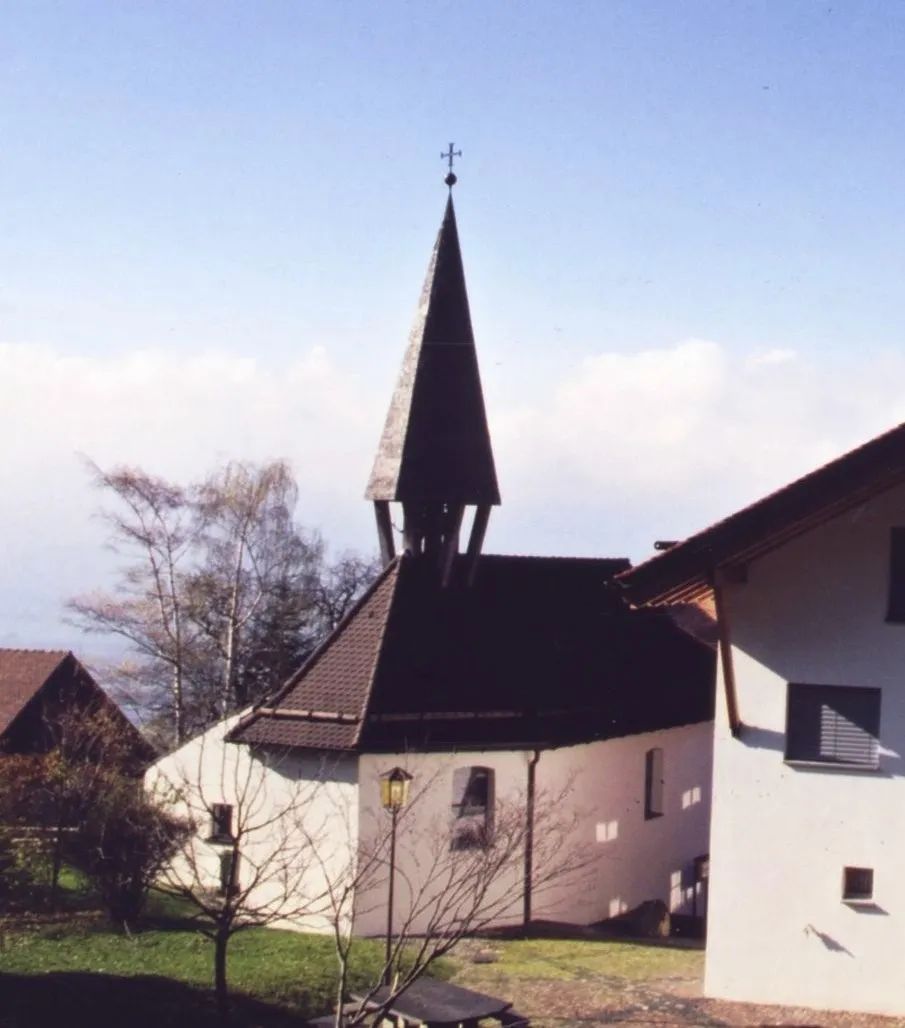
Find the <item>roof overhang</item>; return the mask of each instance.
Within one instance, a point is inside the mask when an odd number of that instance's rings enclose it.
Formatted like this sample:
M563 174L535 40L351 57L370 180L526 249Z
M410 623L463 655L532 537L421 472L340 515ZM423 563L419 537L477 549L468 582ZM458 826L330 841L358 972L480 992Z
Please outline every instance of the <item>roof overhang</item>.
M851 451L617 577L634 603L654 605L693 602L708 595L716 583L743 577L748 563L773 551L793 539L833 519L891 489L905 483L905 423Z

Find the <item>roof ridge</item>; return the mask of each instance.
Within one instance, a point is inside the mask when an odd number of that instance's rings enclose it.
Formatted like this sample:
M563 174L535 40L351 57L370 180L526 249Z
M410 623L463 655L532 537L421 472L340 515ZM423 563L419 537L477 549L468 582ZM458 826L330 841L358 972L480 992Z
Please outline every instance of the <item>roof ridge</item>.
M374 688L375 680L386 638L388 626L392 617L397 598L397 590L394 589L380 631L378 643L375 649L374 659L370 669L355 740L356 745L360 742L362 729L368 716ZM401 570L402 564L413 559L411 555L403 552L396 560L397 567Z
M537 561L618 563L632 564L630 558L622 556L613 557L590 555L585 556L579 555L538 554L522 553L490 553L482 552L478 561L486 559L533 560Z
M30 647L0 647L0 654L7 653L40 654L45 654L50 655L61 654L65 656L74 652L70 649Z

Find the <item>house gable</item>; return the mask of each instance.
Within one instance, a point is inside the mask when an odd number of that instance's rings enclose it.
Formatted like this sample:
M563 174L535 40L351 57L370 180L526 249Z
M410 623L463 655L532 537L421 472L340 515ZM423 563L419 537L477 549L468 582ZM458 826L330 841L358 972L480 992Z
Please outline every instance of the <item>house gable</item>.
M905 481L905 423L851 451L679 543L619 576L634 603L680 603L709 595L717 569L742 566L791 540L837 517Z
M0 739L14 721L68 655L66 651L0 649Z
M4 719L0 733L0 750L9 753L46 753L58 744L60 724L65 714L87 715L103 711L125 734L128 765L138 773L156 756L156 752L71 652L54 651L0 650L0 705Z

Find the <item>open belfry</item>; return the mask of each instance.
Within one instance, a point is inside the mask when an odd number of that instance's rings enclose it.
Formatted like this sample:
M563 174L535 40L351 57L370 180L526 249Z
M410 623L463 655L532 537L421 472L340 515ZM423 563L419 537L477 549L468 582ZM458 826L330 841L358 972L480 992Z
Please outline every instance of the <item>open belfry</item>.
M492 507L501 503L486 416L452 195L455 177L451 171L447 178L449 193L443 218L429 265L405 356L365 496L374 502L382 556L386 564L395 556L390 503L402 504L402 551L436 558L444 582L448 582L457 552L466 508L475 508L467 550L469 575L474 573Z
M457 178L450 169L445 181L449 191L401 369L365 495L373 503L384 569L343 622L280 691L244 718L232 735L235 741L360 752L405 752L421 750L514 749L567 746L708 721L712 716L713 648L680 628L665 611L630 609L613 577L630 566L626 559L490 555L482 551L489 517L500 496L481 383L452 191Z

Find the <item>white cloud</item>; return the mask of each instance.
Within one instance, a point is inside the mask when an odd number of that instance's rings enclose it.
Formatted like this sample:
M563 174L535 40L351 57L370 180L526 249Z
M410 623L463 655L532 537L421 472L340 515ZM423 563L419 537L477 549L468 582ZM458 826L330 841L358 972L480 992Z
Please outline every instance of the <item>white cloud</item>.
M493 376L488 377L488 407L505 507L492 527L492 548L528 552L635 553L656 538L685 534L788 481L905 418L905 357L895 354L848 362L810 361L780 348L741 356L712 341L688 340L669 348L636 353L600 352L548 383L542 402L504 407L494 399ZM97 500L75 455L84 452L104 467L126 462L182 480L207 470L219 459L289 457L302 485L301 517L341 545L371 546L371 520L361 497L389 396L336 364L323 349L311 349L287 364L219 353L187 356L161 351L109 356L71 356L38 346L0 344L0 475L5 488L0 504L0 529L5 572L0 612L8 623L22 617L36 626L28 641L56 621L57 604L66 594L96 583L101 532L90 516Z
M513 506L549 507L558 503L572 514L580 507L612 522L637 522L652 527L646 545L657 535L685 534L784 484L905 418L905 358L896 354L844 362L807 362L786 351L769 350L760 355L734 355L713 341L689 340L667 349L630 354L607 353L588 357L572 376L551 384L544 404L498 412L493 429L507 499ZM617 553L637 547L637 539L614 540Z
M781 364L793 361L797 358L797 353L792 349L775 348L762 353L756 354L749 358L748 364L755 366L759 364Z
M60 601L71 593L96 585L106 565L100 527L91 516L100 499L92 490L78 456L84 454L105 468L120 463L138 465L162 476L185 480L209 470L219 459L289 457L302 484L300 513L304 521L345 545L356 540L352 499L362 494L382 409L353 376L340 373L322 349L313 349L283 367L219 353L184 357L168 352L135 353L121 356L68 356L40 346L0 344L0 480L5 487L0 503L0 554L4 567L0 612L0 640L12 622L27 623L25 642L34 643L43 623L56 624Z

